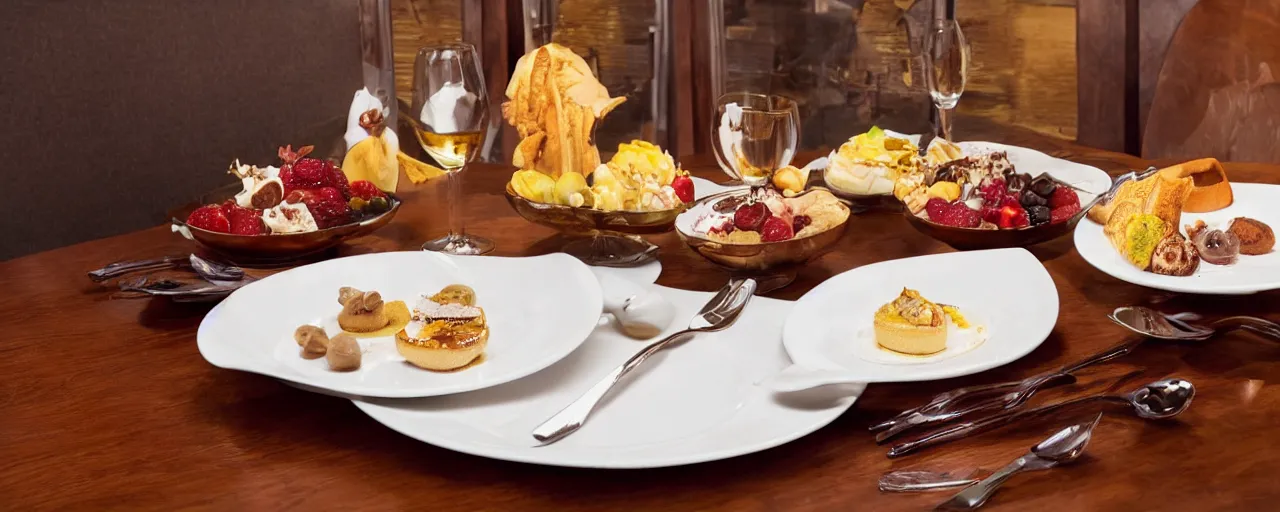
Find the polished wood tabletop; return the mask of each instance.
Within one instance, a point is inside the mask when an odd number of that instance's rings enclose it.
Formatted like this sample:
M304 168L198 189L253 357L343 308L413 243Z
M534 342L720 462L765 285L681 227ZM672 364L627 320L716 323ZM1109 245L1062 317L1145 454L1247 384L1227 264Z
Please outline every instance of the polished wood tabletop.
M882 472L905 469L998 469L1071 420L1106 409L1085 457L1073 465L1013 477L987 506L993 510L1274 510L1280 502L1280 456L1271 439L1280 411L1280 344L1239 332L1198 344L1145 343L1131 355L1082 373L1077 382L1037 393L1033 405L1106 390L1125 391L1170 375L1193 381L1199 393L1188 411L1171 421L1145 421L1118 406L1098 405L1032 421L890 461L866 427L949 388L1021 378L1071 362L1133 337L1104 317L1114 307L1137 304L1207 315L1252 314L1280 320L1280 291L1242 297L1199 297L1166 293L1120 282L1089 266L1075 251L1069 236L1031 249L1052 274L1062 302L1057 326L1040 347L1015 363L971 376L940 381L870 385L852 409L829 426L787 445L729 460L672 468L633 471L568 469L489 460L420 443L381 426L345 400L298 390L268 377L216 368L202 360L195 343L196 328L210 306L115 298L110 288L91 283L84 273L111 261L189 252L192 246L165 226L0 262L0 340L0 509L328 509L465 511L678 510L788 511L823 510L922 510L947 498L949 493L882 494L875 487ZM845 237L833 251L803 267L796 282L770 296L793 300L826 278L859 266L897 258L954 250L913 230L899 214L868 213L852 217ZM498 255L533 255L553 251L561 242L553 231L521 220L506 204L501 191L511 168L476 164L465 173L465 212L470 230L496 240ZM414 248L445 231L442 185L402 186L406 205L387 228L341 247L333 256ZM956 127L962 136L1028 146L1114 172L1147 166L1148 162L997 126ZM682 245L674 233L648 237L661 246L661 285L698 290L717 289L726 275ZM1280 183L1280 165L1227 165L1233 180ZM708 159L683 159L699 176L724 180Z

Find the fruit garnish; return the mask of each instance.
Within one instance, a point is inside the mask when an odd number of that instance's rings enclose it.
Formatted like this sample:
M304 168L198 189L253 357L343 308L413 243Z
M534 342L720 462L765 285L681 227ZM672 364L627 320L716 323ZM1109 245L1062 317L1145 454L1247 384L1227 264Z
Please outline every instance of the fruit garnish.
M544 173L534 170L521 170L514 173L510 182L514 191L523 198L533 202L555 204L554 193L556 181Z
M958 199L961 193L961 188L958 183L945 181L938 181L928 188L927 192L930 197L939 198L949 202Z
M747 231L758 231L767 219L771 217L771 213L763 202L753 202L755 203L744 204L737 209L734 214L734 225L737 229Z
M1003 179L993 179L979 189L980 196L988 203L999 203L1006 193L1005 182Z
M379 213L384 212L390 209L390 202L384 195L379 197L375 197L370 200L367 205L365 211L372 213Z
M241 207L233 201L227 200L221 207L230 224L230 234L252 236L269 234L270 231L262 220L260 210Z
M941 198L933 197L926 204L925 209L931 219L935 220L941 218L949 207L948 201Z
M375 197L386 197L386 194L379 189L375 184L370 181L364 180L358 180L350 183L350 195L354 198L358 198L367 202Z
M1004 229L1013 229L1028 226L1029 222L1026 211L1019 206L1006 204L1000 208L1000 217L996 223L999 228Z
M671 183L671 187L675 192L676 196L684 203L689 203L693 202L695 196L694 185L690 177L686 175L681 175L675 177Z
M788 240L794 237L794 232L792 226L780 218L776 217L770 217L765 219L759 230L762 242L775 242Z
M982 220L978 211L970 208L962 202L957 201L947 204L940 217L936 218L930 217L936 222L949 226L967 228L975 228L979 226Z
M1002 205L997 204L985 203L980 210L980 215L983 221L994 224L998 224L1001 214Z
M231 230L231 224L222 207L215 205L208 205L198 208L188 216L187 225L208 231L222 233L229 233Z
M1066 221L1082 210L1078 203L1076 204L1070 204L1051 209L1050 223L1056 224L1057 223Z
M1053 209L1057 209L1064 206L1073 205L1079 207L1080 201L1076 192L1069 187L1058 186L1049 198L1049 206Z
M306 190L294 190L285 197L285 203L294 203L301 202L306 204L317 225L320 229L341 225L351 220L351 210L346 201L337 189L329 187Z
M792 228L795 233L798 233L811 224L812 224L812 218L806 215L798 215L793 217Z
M556 204L567 205L573 207L580 207L585 204L590 190L583 175L575 172L567 172L560 175L554 186L554 198Z

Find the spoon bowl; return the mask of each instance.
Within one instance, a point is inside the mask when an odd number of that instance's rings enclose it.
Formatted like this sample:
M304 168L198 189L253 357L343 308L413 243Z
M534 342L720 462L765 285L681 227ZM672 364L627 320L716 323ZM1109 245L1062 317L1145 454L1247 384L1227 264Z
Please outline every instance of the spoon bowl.
M1138 416L1147 419L1166 419L1176 416L1186 410L1190 405L1195 394L1195 389L1192 383L1185 380L1175 378L1152 382L1130 393L1127 398Z
M1116 308L1109 316L1114 322L1135 332L1152 338L1175 341L1203 341L1219 333L1236 329L1244 329L1275 340L1280 340L1280 324L1261 318L1249 316L1233 316L1220 319L1206 326L1190 323L1199 319L1198 315L1187 313L1169 315L1141 306Z

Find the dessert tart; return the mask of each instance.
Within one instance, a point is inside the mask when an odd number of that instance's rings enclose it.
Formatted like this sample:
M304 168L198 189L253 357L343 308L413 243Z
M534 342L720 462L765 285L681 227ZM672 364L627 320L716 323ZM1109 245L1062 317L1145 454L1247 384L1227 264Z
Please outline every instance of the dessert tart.
M461 369L471 364L481 357L487 345L489 332L483 309L474 305L474 291L462 285L451 285L435 295L428 297L424 296L414 308L412 321L396 334L396 346L399 354L412 364L421 368L436 371L448 371ZM471 304L463 303L468 297Z
M1215 158L1206 158L1186 162L1163 169L1162 173L1174 178L1192 178L1193 187L1183 206L1183 211L1190 213L1201 213L1219 210L1229 206L1234 202L1233 193L1223 167Z
M338 301L343 307L337 318L339 326L345 331L360 333L376 331L388 325L390 321L385 305L379 293L375 291L366 292L350 287L342 287L339 291Z
M941 352L946 348L947 336L946 315L942 307L922 297L917 291L904 288L899 297L879 308L875 313L873 325L876 343L883 348L896 352L914 355L927 355Z

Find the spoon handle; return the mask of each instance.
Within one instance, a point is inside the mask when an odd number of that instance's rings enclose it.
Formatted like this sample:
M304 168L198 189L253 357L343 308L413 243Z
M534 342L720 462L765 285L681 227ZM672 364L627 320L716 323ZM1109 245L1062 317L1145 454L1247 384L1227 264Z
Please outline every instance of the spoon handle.
M890 459L913 453L921 449L968 437L974 434L988 431L1017 420L1023 419L1048 413L1066 407L1090 401L1105 400L1117 400L1128 404L1124 397L1112 395L1093 395L1047 405L1024 411L1012 411L995 415L980 419L958 424L929 433L919 438L892 446L887 455Z
M937 506L934 510L971 510L981 507L998 489L1008 479L1023 469L1027 462L1027 458L1034 456L1029 454L1020 457L980 482L960 492L945 502Z
M111 263L99 269L88 272L90 279L95 282L101 282L130 273L149 270L158 270L189 265L188 256L168 256L147 260L123 261Z
M682 337L695 331L687 329L675 333L663 339L650 344L612 371L582 395L556 414L535 428L532 433L533 437L544 445L553 443L577 431L584 423L599 403L620 380L655 353L660 351Z
M1280 340L1280 324L1259 317L1243 316L1233 316L1224 318L1213 323L1215 328L1229 327L1236 328L1241 328L1276 340Z

